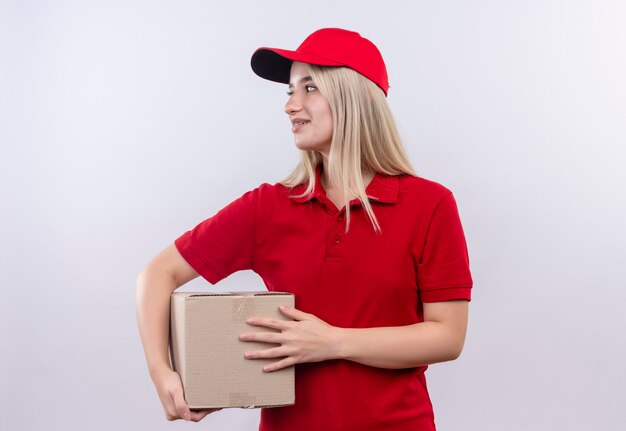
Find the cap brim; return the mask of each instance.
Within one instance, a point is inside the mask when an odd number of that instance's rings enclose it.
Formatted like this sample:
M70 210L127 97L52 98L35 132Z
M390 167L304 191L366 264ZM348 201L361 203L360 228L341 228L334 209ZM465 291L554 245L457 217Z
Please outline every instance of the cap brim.
M290 72L293 61L297 61L305 63L326 66L343 66L344 64L321 57L306 53L275 48L261 47L254 52L251 59L251 66L254 72L261 77L276 82L288 84L290 80Z

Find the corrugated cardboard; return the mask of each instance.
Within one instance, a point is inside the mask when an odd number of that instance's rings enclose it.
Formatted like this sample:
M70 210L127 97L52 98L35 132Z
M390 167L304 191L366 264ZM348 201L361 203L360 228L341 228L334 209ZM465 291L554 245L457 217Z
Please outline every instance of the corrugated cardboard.
M254 292L205 293L189 292L174 292L171 299L171 356L173 368L181 375L186 400L190 408L253 407L265 407L291 405L295 403L293 367L267 373L262 371L262 366L280 359L245 359L243 352L271 348L274 344L239 341L240 333L257 331L268 332L270 328L250 326L245 320L253 315L287 320L277 308L282 304L294 306L294 296L284 292Z

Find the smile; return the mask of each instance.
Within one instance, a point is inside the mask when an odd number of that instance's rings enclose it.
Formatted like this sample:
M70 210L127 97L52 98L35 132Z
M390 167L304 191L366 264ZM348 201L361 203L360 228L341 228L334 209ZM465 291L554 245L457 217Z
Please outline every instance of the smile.
M297 131L302 127L307 124L311 122L307 120L304 121L297 121L292 123L292 132L296 132Z

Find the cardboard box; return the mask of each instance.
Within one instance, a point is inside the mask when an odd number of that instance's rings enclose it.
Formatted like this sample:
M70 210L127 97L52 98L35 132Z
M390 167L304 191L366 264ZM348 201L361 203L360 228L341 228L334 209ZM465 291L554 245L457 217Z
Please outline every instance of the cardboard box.
M294 379L294 367L267 373L263 372L262 366L280 359L244 359L244 351L272 348L275 344L239 341L240 333L256 331L267 332L270 328L250 326L245 320L253 315L288 320L277 308L282 304L294 306L294 295L287 293L257 291L221 293L175 292L171 298L171 334L170 351L173 369L181 375L186 400L190 408L257 407L274 407L295 404Z

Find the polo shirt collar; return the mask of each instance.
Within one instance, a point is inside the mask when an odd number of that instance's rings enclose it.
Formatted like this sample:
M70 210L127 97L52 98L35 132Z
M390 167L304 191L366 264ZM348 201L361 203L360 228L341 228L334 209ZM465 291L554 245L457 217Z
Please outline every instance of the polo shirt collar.
M399 185L397 176L386 175L382 173L376 172L374 177L366 188L366 194L371 202L375 202L392 204L396 202L398 197ZM322 164L320 163L316 169L316 178L315 187L313 191L310 195L301 197L291 197L296 202L304 203L315 199L323 201L326 200L326 193L321 183ZM306 188L306 184L297 185L293 190L293 194L297 195L303 192ZM352 205L361 203L357 198L350 202Z

